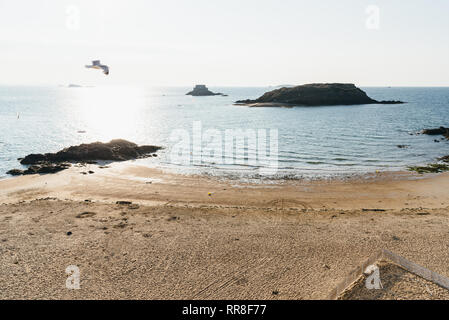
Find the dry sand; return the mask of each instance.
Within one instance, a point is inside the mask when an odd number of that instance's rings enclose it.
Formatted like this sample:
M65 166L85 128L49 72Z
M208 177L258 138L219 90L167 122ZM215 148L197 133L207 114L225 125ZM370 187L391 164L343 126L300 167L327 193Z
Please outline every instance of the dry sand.
M0 298L87 299L314 299L325 298L336 284L377 249L385 248L445 276L449 276L449 174L420 177L408 173L380 174L375 179L325 182L290 181L277 184L254 185L201 177L175 175L123 162L102 170L98 166L76 167L53 175L27 176L0 181L0 224ZM81 270L81 290L67 290L65 268L76 264ZM127 200L139 205L117 205L117 200ZM383 209L387 211L369 211L361 209ZM82 175L91 169L95 174Z

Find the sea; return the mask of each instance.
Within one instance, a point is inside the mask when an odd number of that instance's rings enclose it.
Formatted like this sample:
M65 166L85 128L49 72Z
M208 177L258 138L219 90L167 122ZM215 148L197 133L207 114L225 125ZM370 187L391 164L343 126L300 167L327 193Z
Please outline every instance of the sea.
M441 137L417 134L423 129L449 125L449 87L361 87L372 98L378 100L402 100L406 104L277 108L252 108L233 104L237 100L254 99L276 87L209 87L211 91L224 93L226 96L194 97L185 95L192 87L101 86L95 87L41 86L0 86L0 178L8 178L7 171L14 168L23 168L17 159L29 154L55 152L69 146L99 141L107 142L113 139L124 139L143 145L158 145L163 147L156 157L132 161L139 164L181 174L199 174L235 179L316 179L360 175L382 171L402 171L409 166L429 163L449 153L449 142Z

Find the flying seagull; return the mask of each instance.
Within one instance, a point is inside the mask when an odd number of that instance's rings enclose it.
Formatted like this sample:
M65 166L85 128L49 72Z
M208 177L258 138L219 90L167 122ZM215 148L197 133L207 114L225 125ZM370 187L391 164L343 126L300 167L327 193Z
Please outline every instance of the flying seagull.
M102 69L104 74L107 75L109 74L109 67L106 65L102 65L100 62L100 60L94 60L93 62L92 60L92 65L87 65L84 67L89 68L98 69Z

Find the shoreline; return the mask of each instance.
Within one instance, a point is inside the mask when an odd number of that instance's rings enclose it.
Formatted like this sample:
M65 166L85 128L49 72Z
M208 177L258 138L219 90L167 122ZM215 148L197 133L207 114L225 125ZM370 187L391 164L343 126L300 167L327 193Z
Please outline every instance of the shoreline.
M0 263L0 282L4 284L0 299L241 299L245 300L326 299L333 288L377 249L387 249L444 276L449 277L448 226L449 216L449 173L433 174L410 179L413 174L383 174L375 181L360 180L323 182L311 181L288 181L280 185L259 185L219 181L213 178L176 175L130 163L116 163L104 170L95 165L71 168L55 174L22 176L0 181L0 242L3 248ZM81 290L65 289L67 266L78 266L81 273ZM93 174L80 174L92 169Z
M310 167L301 169L297 168L277 168L276 174L258 174L260 170L266 169L266 167L254 167L254 170L246 169L233 169L225 168L203 165L199 166L202 168L209 168L212 172L205 171L201 172L195 165L189 166L185 166L171 165L164 162L160 162L156 163L147 161L153 157L150 157L134 159L123 161L97 160L93 165L100 166L109 166L113 165L126 166L139 166L146 167L150 169L159 170L171 175L192 176L203 178L212 178L233 181L240 180L243 182L251 180L253 181L258 180L262 183L266 181L269 183L287 181L327 181L352 180L377 178L385 174L402 176L409 174L412 176L421 177L424 175L414 175L414 171L407 168L418 166L425 166L440 160L435 158L405 166L391 167L379 168L381 167L359 167L355 170L328 170ZM20 177L20 175L12 175L5 172L0 177L0 181L7 180L13 178ZM30 167L30 165L18 165L7 170L24 170ZM87 163L82 161L76 162L67 161L72 168ZM216 174L212 173L214 169L218 169Z
M204 204L236 205L261 207L270 206L271 202L281 201L309 208L357 209L370 208L390 209L419 207L438 208L449 206L449 196L443 190L449 187L449 173L429 174L420 175L412 172L382 172L340 179L306 180L308 179L278 180L270 180L257 183L212 176L176 174L130 162L110 163L107 168L100 169L99 165L89 164L82 166L74 166L57 174L23 176L0 180L0 203L10 203L48 197L52 198L82 201L86 199L109 202L128 200L143 204L155 203ZM94 174L87 174L91 170Z
M361 180L374 181L381 179L416 179L425 178L431 175L437 175L444 172L436 173L431 173L417 174L412 171L404 169L381 170L361 171L335 172L331 172L327 174L309 174L305 171L299 171L295 173L276 176L269 176L256 174L244 174L240 175L233 171L216 174L205 172L199 172L183 171L179 169L168 167L164 167L157 165L150 166L144 163L135 163L136 159L132 161L116 162L130 167L135 166L144 167L152 170L159 171L168 175L175 175L189 177L193 177L201 179L213 179L218 181L231 182L237 182L243 184L278 184L298 182L330 182L353 181ZM0 182L18 178L20 175L14 175L6 174L0 177ZM97 163L96 166L109 166L115 163L107 163L103 164ZM35 175L49 175L47 173L43 174L32 174ZM78 163L72 163L73 168ZM21 175L23 176L31 176L33 175ZM56 173L50 173L51 176Z
M256 181L261 184L268 183L268 184L277 183L281 184L287 182L329 182L352 181L362 180L373 181L380 179L403 179L419 179L437 175L445 172L427 172L423 174L418 174L413 170L406 169L411 166L382 169L378 168L374 169L350 170L342 170L338 171L334 170L328 171L320 169L305 169L297 170L290 169L286 170L282 169L277 169L282 175L272 174L249 173L254 170L240 170L243 174L238 174L239 170L223 169L216 174L205 172L192 171L192 167L174 166L167 166L161 163L147 162L148 158L135 159L123 161L109 161L101 160L94 163L82 162L66 162L71 164L70 169L91 166L94 168L103 167L110 167L125 168L140 167L162 172L168 175L177 176L193 177L201 179L213 179L226 182L239 182L243 184L257 184ZM0 182L24 176L40 175L41 176L58 174L59 172L51 173L20 175L13 175L5 173L0 178ZM429 160L413 165L414 166L425 166L433 161ZM21 165L20 170L26 169L30 165ZM439 160L434 158L434 162Z

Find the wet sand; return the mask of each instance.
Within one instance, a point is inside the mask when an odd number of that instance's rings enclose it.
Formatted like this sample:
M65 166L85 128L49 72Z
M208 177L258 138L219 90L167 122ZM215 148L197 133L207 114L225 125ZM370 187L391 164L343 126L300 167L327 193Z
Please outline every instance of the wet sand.
M10 203L38 198L53 197L60 199L79 200L92 199L111 202L119 200L132 200L149 205L172 204L237 206L254 207L290 207L312 209L360 209L364 208L395 209L424 207L429 208L444 208L449 206L449 173L422 175L405 172L386 172L348 180L312 181L301 180L265 182L260 184L242 183L236 180L220 180L212 177L179 175L127 162L111 164L108 168L100 169L98 165L87 165L83 167L76 167L51 175L36 175L0 180L0 202ZM94 171L93 175L87 172Z
M275 184L254 185L202 177L176 175L123 162L102 170L95 165L76 167L53 175L27 176L0 181L0 281L2 288L0 298L89 299L314 299L325 298L335 285L375 250L385 248L445 276L449 276L449 191L449 174L418 176L408 173L380 173L376 178L325 182L291 181ZM81 270L81 290L67 290L65 268L76 264ZM118 200L129 201L134 205L115 204ZM81 174L90 170L96 173Z

